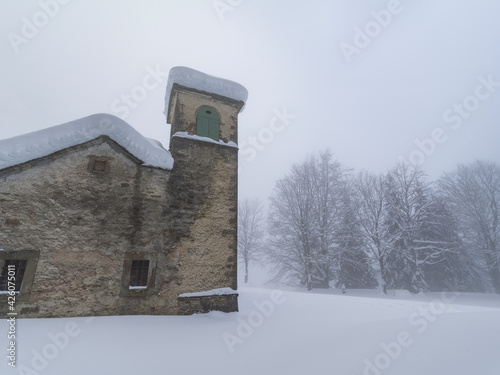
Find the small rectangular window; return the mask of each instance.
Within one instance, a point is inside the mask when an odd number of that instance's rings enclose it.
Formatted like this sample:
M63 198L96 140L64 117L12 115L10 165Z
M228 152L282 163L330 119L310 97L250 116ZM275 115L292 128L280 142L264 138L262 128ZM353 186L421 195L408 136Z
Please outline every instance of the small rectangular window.
M149 260L133 260L132 262L130 280L129 286L132 287L143 288L147 287L148 280L149 264Z
M9 280L15 280L15 291L20 292L27 264L27 260L5 260L1 273L0 278L0 291L9 291Z
M105 172L106 170L106 160L95 160L94 162L93 169L91 169L95 172Z

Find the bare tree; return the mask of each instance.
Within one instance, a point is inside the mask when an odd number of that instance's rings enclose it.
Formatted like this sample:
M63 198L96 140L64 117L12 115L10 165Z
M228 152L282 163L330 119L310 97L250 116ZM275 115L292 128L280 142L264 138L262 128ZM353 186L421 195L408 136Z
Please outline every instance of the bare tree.
M403 287L413 292L419 292L429 289L425 279L425 271L428 266L444 261L446 254L454 250L453 244L448 243L445 239L439 236L440 227L443 223L438 219L439 209L431 186L426 180L425 175L420 168L404 164L400 164L389 173L387 182L388 218L391 231L398 236L395 246L388 258L388 266L390 270L391 282L395 287Z
M366 172L360 172L353 185L353 192L356 198L355 212L357 220L360 225L361 229L360 233L364 244L377 263L377 267L379 271L379 283L382 287L385 294L387 293L388 278L387 259L390 252L394 249L394 245L401 235L401 230L390 230L388 215L386 177L383 175L376 175Z
M312 171L314 194L314 224L318 247L315 262L314 284L318 287L323 288L329 288L329 284L339 270L333 271L334 265L340 263L335 259L339 256L338 247L338 233L341 223L349 208L344 197L347 193L344 173L339 162L333 160L332 154L328 150L320 153L318 159L314 159L314 163L310 166Z
M338 280L340 276L345 279L349 278L349 284L358 286L370 278L365 276L369 275L371 270L367 266L366 256L357 244L358 239L355 233L355 223L350 214L352 209L348 189L347 173L338 162L334 160L330 151L319 153L319 157L310 157L301 164L293 166L290 174L277 182L274 193L270 200L269 219L270 247L268 251L268 259L274 267L275 275L274 281L284 281L290 284L305 286L309 291L313 288L329 288L331 280ZM359 275L360 283L352 281Z
M481 261L482 256L478 257L474 253L477 251L472 247L467 245L460 236L459 224L452 207L446 198L439 195L435 197L434 203L431 208L430 215L424 234L428 241L432 241L443 244L452 250L442 254L440 261L425 265L423 266L426 284L429 286L429 290L438 291L449 288L452 286L457 290L475 292L485 292L489 284L489 280L485 281L486 269Z
M267 253L268 259L274 268L275 274L274 281L284 281L290 284L304 285L308 290L312 290L316 242L314 223L314 203L313 172L314 159L310 158L302 164L293 166L290 174L277 182L274 193L270 200L269 214L268 218L270 241L270 247Z
M338 266L335 286L340 288L343 284L349 288L373 288L380 284L376 279L371 257L364 240L362 225L356 214L358 202L356 202L356 196L353 181L351 181L346 187L344 195L343 193L344 204L341 221L338 228L336 230L337 248L335 252Z
M257 199L246 199L238 206L238 252L239 260L243 263L245 271L245 283L247 283L249 278L249 264L252 262L257 261L262 250L262 244L264 233L264 215L262 202Z
M495 293L500 294L500 272L499 263L500 241L500 168L496 163L485 161L477 161L468 165L460 165L454 172L446 174L440 179L439 184L442 193L453 206L459 219L461 234L466 243L481 252L487 265L489 275Z

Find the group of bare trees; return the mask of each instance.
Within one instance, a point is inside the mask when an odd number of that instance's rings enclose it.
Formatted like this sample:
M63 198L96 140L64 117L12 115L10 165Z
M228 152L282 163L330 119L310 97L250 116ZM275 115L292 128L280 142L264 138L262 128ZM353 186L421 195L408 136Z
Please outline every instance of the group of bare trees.
M349 288L372 288L378 285L385 291L389 288L407 289L415 293L428 290L437 290L454 285L472 291L500 292L500 166L491 162L479 161L458 167L453 172L445 174L437 182L431 183L420 168L402 163L387 173L378 175L363 171L356 174L344 168L326 151L293 166L290 172L277 183L269 202L266 232L263 223L262 205L257 202L246 202L240 206L239 239L240 257L246 266L256 255L273 267L274 281L303 286L309 289L345 285Z
M465 261L472 259L475 267L471 270L467 270L471 278L485 289L493 289L495 293L500 294L500 270L499 266L500 248L500 166L492 162L477 161L471 164L459 166L456 170L443 176L438 182L441 194L455 215L457 222L457 232L463 244L464 250L460 255ZM489 275L489 279L485 280L485 274Z

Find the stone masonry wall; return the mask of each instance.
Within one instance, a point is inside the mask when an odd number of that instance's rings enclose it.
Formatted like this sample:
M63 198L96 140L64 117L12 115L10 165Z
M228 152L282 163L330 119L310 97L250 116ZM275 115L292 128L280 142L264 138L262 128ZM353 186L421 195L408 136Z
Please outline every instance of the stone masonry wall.
M174 137L171 144L175 163L172 171L146 167L106 136L95 140L19 166L0 171L0 249L9 254L35 251L37 255L36 271L28 298L19 299L15 307L22 317L56 317L151 314L185 314L201 310L177 298L180 293L201 291L230 286L236 290L237 149L196 140ZM154 266L147 290L128 290L128 274L123 270L127 259L149 259ZM204 298L204 305L224 311L237 310L237 298L230 298ZM92 161L97 158L107 159L108 167L105 173L91 171ZM0 295L0 315L7 313L6 295Z
M170 212L170 229L177 241L175 251L179 253L182 279L181 293L188 293L227 287L237 289L236 266L236 223L237 207L236 170L237 148L225 147L206 142L174 137L172 147L175 163L169 186L171 201L169 205Z
M33 250L39 251L39 258L29 300L16 306L22 317L109 315L128 313L155 313L158 308L157 300L149 298L138 303L128 297L119 297L125 256L127 252L139 252L143 254L152 254L164 261L168 256L166 225L162 218L167 200L166 192L170 171L143 167L132 156L105 136L89 143L57 153L46 158L1 172L0 177L0 247L8 251ZM109 170L105 173L91 171L89 163L95 156L108 159ZM171 265L167 277L174 280L178 271L178 265ZM160 281L166 281L166 277L160 277ZM1 304L0 309L8 305Z

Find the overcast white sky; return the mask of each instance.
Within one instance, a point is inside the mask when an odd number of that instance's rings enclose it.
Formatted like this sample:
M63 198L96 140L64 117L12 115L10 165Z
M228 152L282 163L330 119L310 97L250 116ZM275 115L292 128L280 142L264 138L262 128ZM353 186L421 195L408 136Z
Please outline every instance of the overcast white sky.
M328 147L345 167L383 172L395 166L402 157L422 160L424 169L434 178L462 163L479 158L500 162L499 140L500 98L500 0L439 0L387 1L328 0L320 1L262 0L47 0L33 1L3 0L0 5L0 138L7 138L102 112L119 115L144 135L168 145L169 128L163 114L166 76L171 67L182 65L238 82L249 90L249 98L239 123L240 165L240 198L256 196L266 199L277 180L308 155ZM140 99L130 105L123 102L121 96L133 93ZM427 155L417 147L415 140L419 140Z

